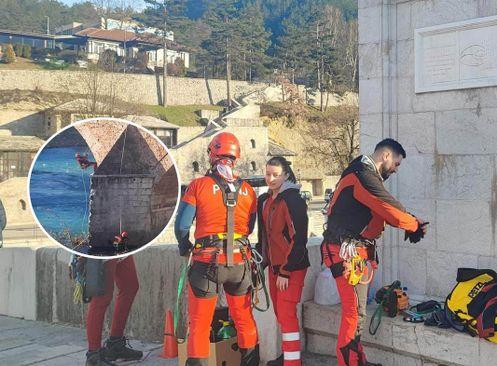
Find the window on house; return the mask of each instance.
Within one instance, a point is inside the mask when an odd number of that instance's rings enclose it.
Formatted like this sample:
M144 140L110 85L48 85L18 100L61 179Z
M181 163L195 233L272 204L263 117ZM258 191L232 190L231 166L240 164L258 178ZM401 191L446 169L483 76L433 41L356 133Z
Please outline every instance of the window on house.
M22 199L20 200L19 201L19 208L24 211L25 209L26 211L26 202Z
M169 147L173 146L175 144L174 137L174 132L173 130L163 129L159 129L155 130L155 132L156 136L162 141L163 141L166 146Z
M253 160L251 163L251 169L252 171L256 171L257 167L255 162Z
M194 172L199 172L199 163L195 161L193 163L193 168Z
M250 142L251 142L251 146L252 148L256 148L256 141L253 139L251 139Z

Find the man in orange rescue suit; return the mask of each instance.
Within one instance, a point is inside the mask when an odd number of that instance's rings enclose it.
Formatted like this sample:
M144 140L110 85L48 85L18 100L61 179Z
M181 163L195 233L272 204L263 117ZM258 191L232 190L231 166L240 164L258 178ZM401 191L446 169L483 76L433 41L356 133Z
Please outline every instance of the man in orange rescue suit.
M396 173L406 153L400 143L389 138L378 143L373 154L360 156L351 162L342 174L332 198L328 212L327 227L323 234L324 238L321 248L324 263L329 267L336 281L341 303L341 320L336 351L339 366L366 366L381 365L367 361L360 340L361 334L366 317L367 281L354 282L350 274L358 268L352 268L352 262L365 264L369 261L374 269L377 265L377 258L374 240L380 237L386 224L405 230L405 239L409 239L411 243L416 243L425 236L427 223L406 212L405 208L386 190L383 183L391 174Z
M209 335L220 285L224 287L231 317L235 324L243 366L257 366L259 362L259 351L257 330L251 309L251 289L252 281L248 261L250 254L247 236L252 232L256 218L257 200L255 192L249 184L239 179L233 171L235 162L240 156L239 140L232 134L224 132L217 135L213 138L208 148L209 159L211 167L205 176L192 181L180 203L175 224L175 233L179 243L180 255L184 256L192 252L192 264L189 272L188 301L189 333L187 343L187 366L207 365L210 344ZM196 219L195 240L192 244L189 239L189 231L194 218Z

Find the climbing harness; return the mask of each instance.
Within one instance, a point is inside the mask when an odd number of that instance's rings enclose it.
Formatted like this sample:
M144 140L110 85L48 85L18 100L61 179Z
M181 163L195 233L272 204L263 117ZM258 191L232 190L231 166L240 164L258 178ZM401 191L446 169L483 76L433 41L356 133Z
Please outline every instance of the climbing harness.
M221 177L215 174L208 175L214 180L220 189L223 196L223 200L227 210L227 220L226 245L225 249L226 257L226 267L233 267L233 249L235 237L234 226L235 217L234 219L235 208L237 204L239 190L242 182L239 178L232 183L228 183Z
M368 261L362 258L358 255L357 255L350 259L351 269L349 276L348 283L354 286L358 284L362 284L365 285L369 284L372 280L374 276L374 270L371 264L368 268ZM363 277L368 274L369 271L371 274L367 280L362 280Z
M339 256L345 261L349 261L353 258L357 257L358 255L355 244L352 240L348 239L349 240L344 240L340 247Z

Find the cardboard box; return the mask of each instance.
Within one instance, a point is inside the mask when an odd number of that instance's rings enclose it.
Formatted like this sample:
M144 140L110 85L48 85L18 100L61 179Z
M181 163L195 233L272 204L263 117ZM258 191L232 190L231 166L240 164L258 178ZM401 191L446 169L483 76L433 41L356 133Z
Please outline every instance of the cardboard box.
M241 361L241 355L239 351L237 341L237 337L234 337L227 340L220 341L215 343L210 343L210 356L208 360L208 366L239 366ZM178 344L178 366L184 366L186 362L187 356L187 343L186 340L183 344Z

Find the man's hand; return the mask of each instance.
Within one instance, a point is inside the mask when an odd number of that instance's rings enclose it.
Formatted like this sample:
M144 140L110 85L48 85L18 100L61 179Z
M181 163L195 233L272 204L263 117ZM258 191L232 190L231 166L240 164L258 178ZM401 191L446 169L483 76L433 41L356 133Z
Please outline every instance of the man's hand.
M420 241L425 235L427 232L427 225L430 223L424 221L420 219L417 219L418 223L418 228L416 231L412 232L405 232L405 236L404 240L410 239L408 240L412 243L416 243Z
M426 235L427 231L427 229L429 222L427 222L421 219L417 218L416 218L418 222L418 223L422 230L424 235Z
M288 278L282 277L283 276L278 276L276 281L276 285L277 289L281 291L285 291L288 287Z

